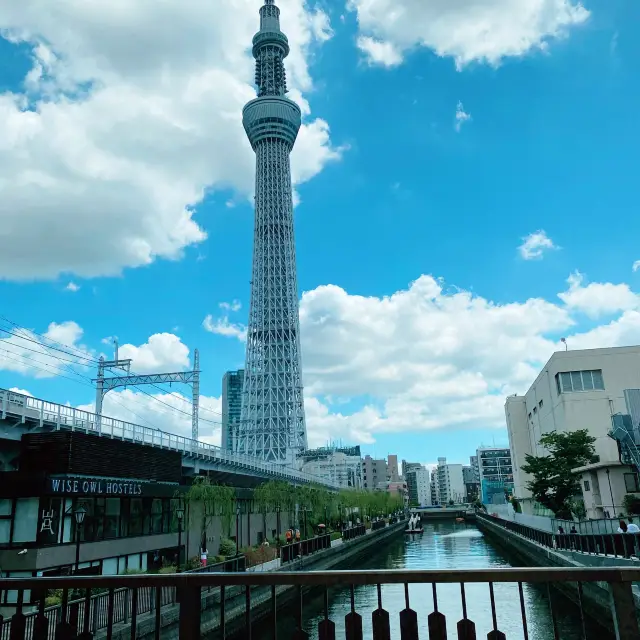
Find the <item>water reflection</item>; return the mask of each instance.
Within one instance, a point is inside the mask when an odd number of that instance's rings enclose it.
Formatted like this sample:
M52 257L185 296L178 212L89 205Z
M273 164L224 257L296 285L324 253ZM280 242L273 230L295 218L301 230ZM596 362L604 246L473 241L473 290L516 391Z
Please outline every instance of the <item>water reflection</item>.
M393 541L360 561L357 567L344 566L339 568L386 569L458 569L495 568L522 565L493 546L474 526L445 522L425 525L424 535L411 537L401 534ZM524 639L518 585L496 583L494 588L498 629L510 639ZM547 592L545 588L524 585L523 592L530 640L552 640L554 636ZM468 617L475 622L477 637L485 637L493 628L488 584L469 584L465 586ZM582 628L578 609L567 599L553 591L552 602L557 620L559 636L563 640L581 640ZM456 623L463 617L460 585L437 585L438 610L447 617L447 637L456 638ZM418 612L420 637L428 637L427 616L434 610L432 585L410 585L410 606ZM383 606L390 612L392 637L400 638L399 613L404 607L404 587L400 585L382 585ZM377 593L375 587L364 586L355 588L355 609L362 615L365 637L371 637L371 613L377 606ZM344 637L344 617L350 610L350 589L334 589L330 594L329 616L336 624L337 637ZM318 639L317 626L324 616L322 594L313 594L305 599L305 629L313 640ZM279 613L279 637L289 637L295 628L295 622L287 613L294 611L292 607ZM602 640L609 640L614 637L589 621L587 625L590 636ZM272 637L266 631L257 629L256 637L263 639Z

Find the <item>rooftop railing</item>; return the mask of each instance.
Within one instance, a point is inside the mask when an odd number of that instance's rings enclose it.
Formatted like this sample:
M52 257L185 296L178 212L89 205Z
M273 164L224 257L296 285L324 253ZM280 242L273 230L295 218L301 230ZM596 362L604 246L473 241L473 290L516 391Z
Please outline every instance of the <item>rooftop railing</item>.
M101 638L159 638L165 634L194 640L215 630L218 638L251 638L260 629L275 640L309 638L314 626L322 640L344 637L351 640L400 638L404 640L460 638L470 640L481 637L497 640L514 637L535 638L541 627L549 632L545 637L563 638L558 600L552 596L552 587L572 586L577 592L579 626L584 638L604 637L588 627L586 591L595 587L609 594L611 625L617 640L638 640L640 636L632 583L640 581L640 569L503 568L499 569L409 571L405 570L179 574L165 575L8 579L0 580L0 587L16 605L15 613L3 628L2 640L40 640L93 637L99 627ZM33 613L26 610L26 593L35 592L41 595L52 589L62 590L62 605L55 621L48 618L43 599ZM530 607L531 585L547 593L548 611L543 614L539 606ZM330 605L330 588L345 588L348 595L337 609ZM102 590L107 606L98 615L94 594ZM279 625L280 618L288 618L296 628L293 636ZM322 594L320 615L310 595L311 588ZM356 598L355 593L363 586L368 586L370 596ZM71 603L71 592L83 594L81 600ZM287 603L285 611L278 611L281 605ZM537 619L528 619L532 611Z
M135 424L81 410L17 393L4 389L0 389L0 417L4 419L9 415L19 418L21 422L37 422L41 428L48 424L58 430L62 429L95 434L101 436L179 451L186 455L200 458L238 468L242 468L293 481L319 484L333 488L339 488L324 478L281 465L265 462L251 456L233 453L216 446L186 437L165 432L158 429Z

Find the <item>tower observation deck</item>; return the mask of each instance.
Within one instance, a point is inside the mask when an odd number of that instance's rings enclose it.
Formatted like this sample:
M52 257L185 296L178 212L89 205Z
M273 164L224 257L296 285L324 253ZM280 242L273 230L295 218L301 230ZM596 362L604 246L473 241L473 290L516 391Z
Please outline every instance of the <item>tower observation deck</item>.
M255 456L266 461L292 465L298 453L307 448L307 442L301 374L298 295L296 268L290 157L301 123L301 111L297 104L286 97L286 79L284 60L290 52L287 38L280 30L280 11L273 0L266 0L260 11L260 29L253 39L253 55L256 61L255 80L258 96L245 106L243 112L243 125L256 156L255 217L250 311L248 326L244 385L237 445L238 452Z

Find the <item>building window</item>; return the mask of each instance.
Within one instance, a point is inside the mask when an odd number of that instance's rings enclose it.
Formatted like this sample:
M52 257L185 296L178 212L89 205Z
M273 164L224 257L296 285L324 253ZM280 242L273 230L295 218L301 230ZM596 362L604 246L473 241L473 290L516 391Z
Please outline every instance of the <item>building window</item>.
M625 485L627 493L633 493L640 492L640 488L638 480L638 474L634 473L625 473L624 476Z
M558 394L572 392L580 392L598 390L604 390L604 386L602 370L587 370L583 371L561 372L556 375L556 382Z
M590 484L588 480L585 480L584 483L584 490L588 492L589 490L590 492Z
M534 407L533 410L533 414L536 414L537 412L537 407Z
M538 404L539 408L542 408L543 406L543 400L541 399Z

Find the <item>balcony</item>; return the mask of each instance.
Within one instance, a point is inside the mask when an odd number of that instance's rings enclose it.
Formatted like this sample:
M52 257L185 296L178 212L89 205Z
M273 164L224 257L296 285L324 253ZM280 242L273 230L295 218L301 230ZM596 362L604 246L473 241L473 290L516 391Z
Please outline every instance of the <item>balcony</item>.
M305 631L305 606L309 604L309 589L324 591L324 615L318 623L318 636L327 640L336 638L336 624L329 616L329 589L337 586L350 588L351 596L344 622L347 639L363 640L363 616L370 619L374 638L391 639L391 630L400 627L402 640L418 640L418 628L428 627L430 640L445 640L457 626L458 638L476 638L475 624L468 616L467 603L477 607L478 583L486 586L481 606L491 613L493 629L478 629L479 637L489 632L488 638L504 638L497 621L494 585L498 583L516 583L520 601L509 602L508 615L516 617L518 627L525 638L537 632L527 621L523 584L536 584L545 588L549 585L578 584L581 589L590 583L608 584L617 640L637 640L640 635L631 583L640 581L640 569L613 568L609 569L511 568L505 569L404 571L390 570L309 572L206 573L88 577L0 579L0 590L8 592L16 606L15 614L1 621L0 639L5 640L45 640L102 637L135 638L168 636L193 639L200 638L203 627L208 635L215 630L222 639L238 636L249 639L259 620L271 627L274 640L286 637L278 629L277 621L280 617L293 619L297 630L293 637L301 640L309 637ZM26 590L40 594L53 589L62 590L62 606L46 609L43 599L31 612L23 603L29 599ZM438 598L448 606L450 602L443 594L446 583L460 586L457 606L462 615L450 620L438 609ZM405 609L386 611L381 585L403 585ZM372 603L369 610L355 611L354 588L363 585L376 586L377 606ZM415 585L430 585L431 598L417 598ZM558 639L556 613L551 606L552 623ZM286 602L293 605L278 614L278 607ZM504 603L498 600L502 620L504 616ZM73 594L83 594L79 600L69 597Z

